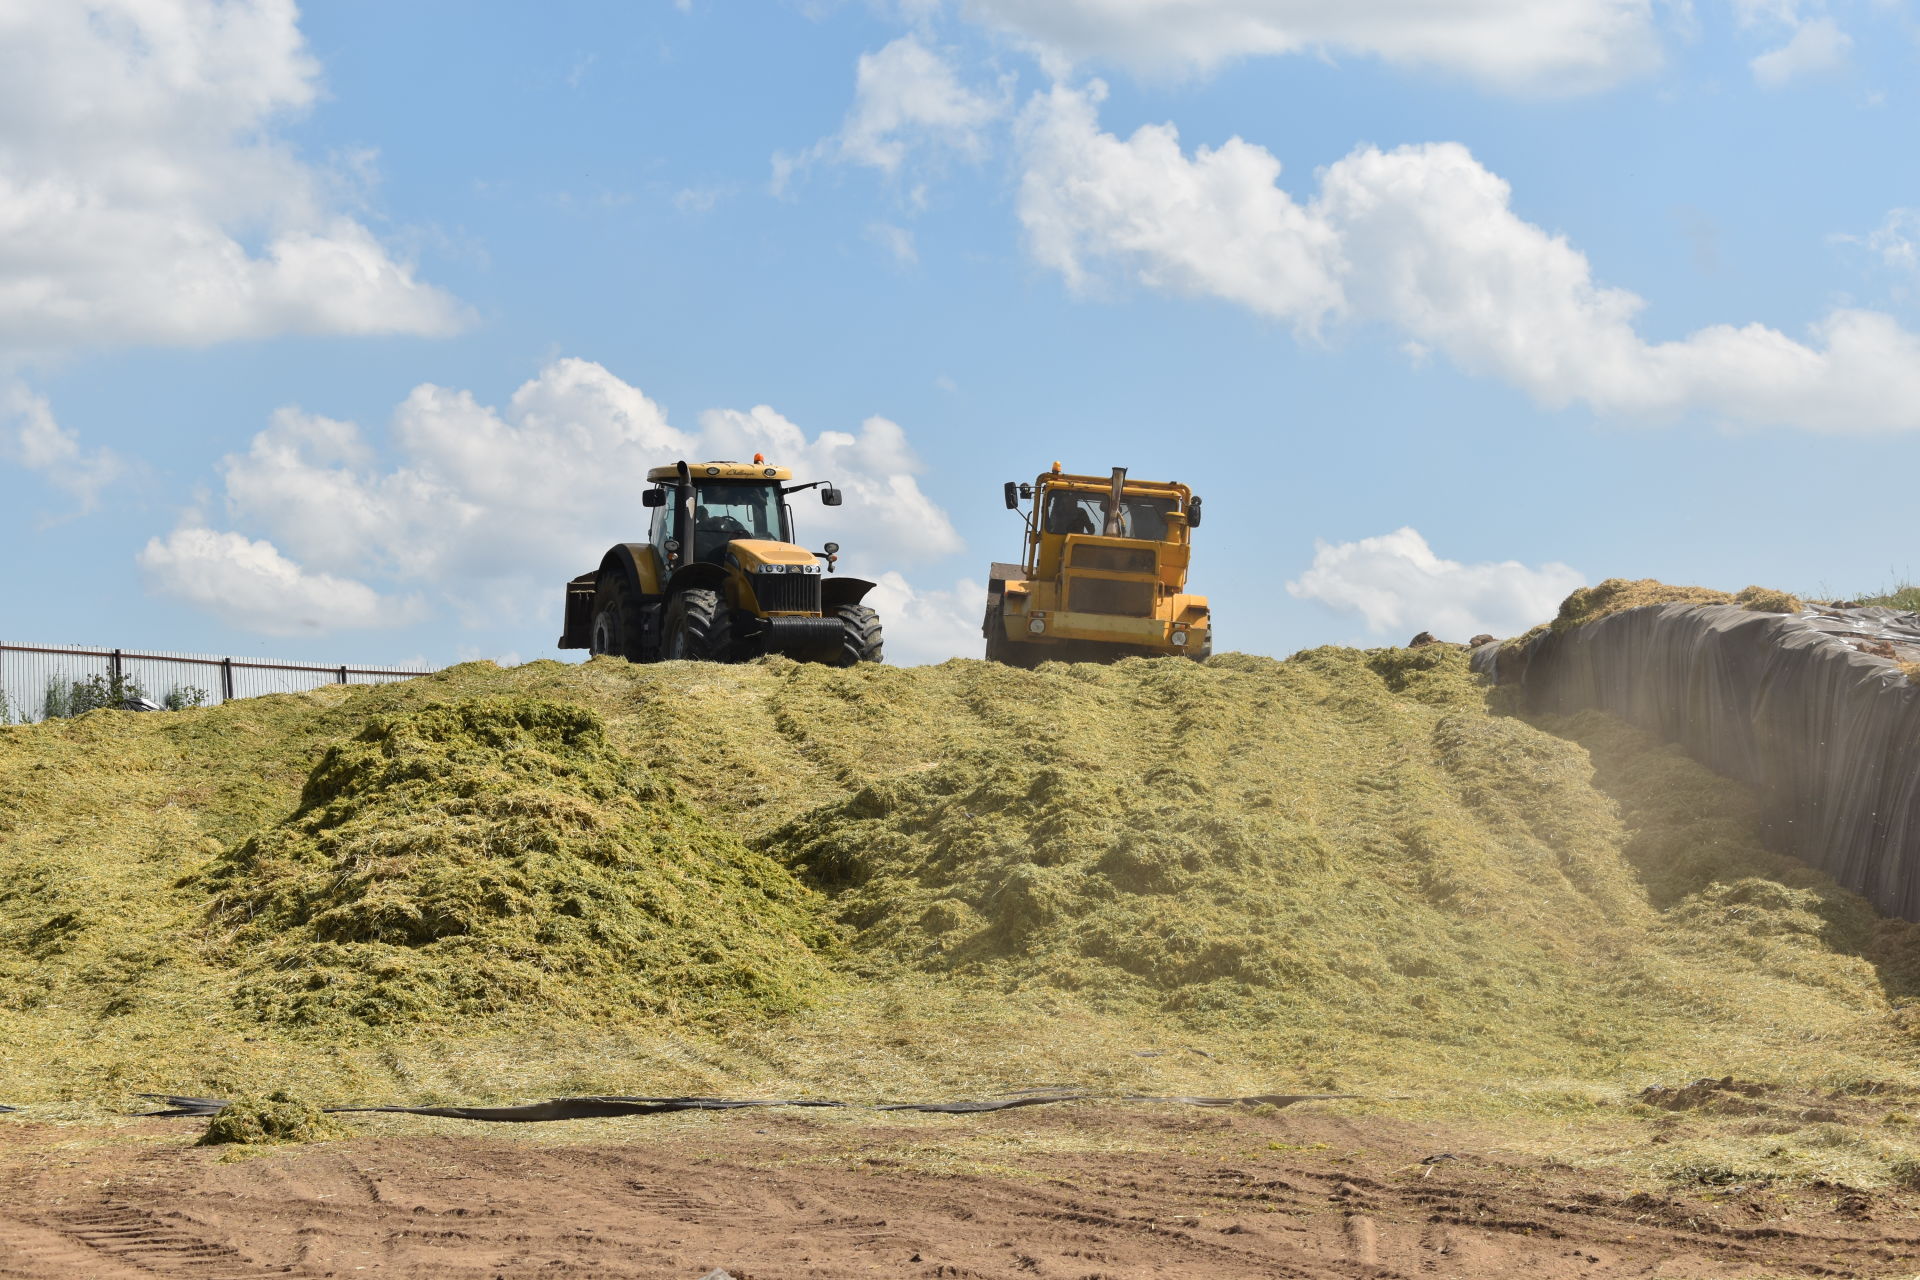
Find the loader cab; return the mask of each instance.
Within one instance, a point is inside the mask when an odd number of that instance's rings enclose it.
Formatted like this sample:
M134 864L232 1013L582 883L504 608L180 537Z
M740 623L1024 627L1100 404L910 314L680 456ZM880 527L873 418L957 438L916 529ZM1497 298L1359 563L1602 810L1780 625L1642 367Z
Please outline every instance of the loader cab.
M1109 494L1105 491L1093 492L1054 488L1047 495L1042 514L1043 532L1050 534L1102 535L1106 527ZM1171 495L1130 492L1123 492L1119 507L1118 538L1159 542L1169 540L1169 515L1180 510L1179 498Z
M1109 478L1049 472L1038 477L1031 490L1035 502L1029 519L1026 570L1033 578L1058 580L1068 570L1133 574L1160 578L1166 590L1175 590L1185 571L1191 527L1199 520L1199 503L1184 484L1128 480L1123 469Z

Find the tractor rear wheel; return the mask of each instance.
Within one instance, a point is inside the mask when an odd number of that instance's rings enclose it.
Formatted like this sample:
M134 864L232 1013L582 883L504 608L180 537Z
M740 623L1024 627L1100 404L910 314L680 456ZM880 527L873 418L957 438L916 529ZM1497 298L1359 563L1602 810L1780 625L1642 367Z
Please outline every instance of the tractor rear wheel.
M719 592L704 588L689 588L674 596L666 608L663 630L662 657L667 660L726 662L731 658L734 646L731 616Z
M840 620L842 628L841 656L837 665L852 666L862 662L881 662L883 652L883 633L881 621L876 611L864 605L841 605L834 611Z
M651 655L646 652L647 611L631 578L623 570L605 574L596 589L589 641L590 654L617 656L633 661L646 661Z

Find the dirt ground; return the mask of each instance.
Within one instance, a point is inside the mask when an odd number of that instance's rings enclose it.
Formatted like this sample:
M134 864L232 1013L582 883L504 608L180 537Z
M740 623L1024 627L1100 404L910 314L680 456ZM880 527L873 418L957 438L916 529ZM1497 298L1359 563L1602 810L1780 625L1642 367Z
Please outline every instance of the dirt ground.
M1469 1131L1297 1110L1267 1114L1066 1106L963 1118L851 1120L778 1113L506 1127L369 1122L354 1139L254 1154L194 1146L198 1121L148 1121L114 1127L0 1121L0 1276L15 1280L399 1275L441 1280L541 1277L698 1278L719 1267L741 1280L858 1276L1081 1280L1127 1277L1584 1277L1908 1277L1920 1272L1920 1197L1834 1188L1731 1187L1678 1194L1637 1191L1621 1176L1476 1147Z

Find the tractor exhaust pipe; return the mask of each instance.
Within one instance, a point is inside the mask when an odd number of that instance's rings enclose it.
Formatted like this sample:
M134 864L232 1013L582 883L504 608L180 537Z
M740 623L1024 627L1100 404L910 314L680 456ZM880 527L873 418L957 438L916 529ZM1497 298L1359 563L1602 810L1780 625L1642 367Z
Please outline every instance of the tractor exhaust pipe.
M696 529L696 505L690 465L684 459L677 463L679 519L680 560L681 564L691 564L695 557Z

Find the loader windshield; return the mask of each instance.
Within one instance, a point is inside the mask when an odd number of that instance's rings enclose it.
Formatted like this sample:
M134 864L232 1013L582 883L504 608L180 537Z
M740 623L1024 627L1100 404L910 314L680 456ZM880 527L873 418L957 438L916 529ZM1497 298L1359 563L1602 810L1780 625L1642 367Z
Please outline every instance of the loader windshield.
M1102 534L1106 526L1107 494L1057 490L1048 496L1043 519L1044 532L1056 534ZM1125 492L1121 502L1119 537L1163 542L1167 537L1167 514L1178 509L1178 498Z
M695 491L694 559L718 562L727 543L737 538L753 538L788 542L779 487L770 484L710 482L698 485Z

